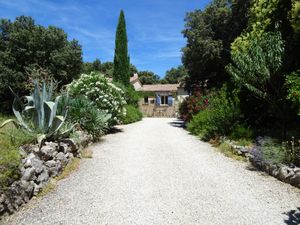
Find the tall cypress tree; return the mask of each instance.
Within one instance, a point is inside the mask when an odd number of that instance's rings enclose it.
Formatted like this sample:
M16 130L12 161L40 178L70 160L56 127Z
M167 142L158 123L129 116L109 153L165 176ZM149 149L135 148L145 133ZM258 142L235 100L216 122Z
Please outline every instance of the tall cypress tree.
M120 82L127 86L130 84L130 60L128 54L128 42L127 38L126 25L125 18L123 10L122 9L119 17L118 24L116 32L115 49L114 63L113 80L119 82Z

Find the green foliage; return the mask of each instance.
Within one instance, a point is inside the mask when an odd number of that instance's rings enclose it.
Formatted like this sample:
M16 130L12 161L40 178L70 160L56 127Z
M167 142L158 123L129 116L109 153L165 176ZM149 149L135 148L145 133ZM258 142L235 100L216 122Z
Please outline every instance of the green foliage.
M125 100L128 105L132 105L136 107L138 107L138 103L141 97L140 93L136 91L132 85L126 86L125 86L121 83L114 82L114 83L117 87L121 88L124 93Z
M297 71L292 73L286 76L286 82L285 84L288 90L288 94L287 99L291 100L298 109L299 116L300 114L300 70Z
M10 185L14 181L19 178L20 174L20 163L19 146L30 143L34 140L34 137L26 132L22 129L16 128L12 123L0 129L0 189L4 189ZM10 119L12 118L0 115L0 124L6 120Z
M179 107L179 111L181 118L185 121L190 121L194 115L195 115L201 111L205 110L207 107L209 103L209 100L207 96L203 96L200 92L195 93L197 94L188 97L181 103Z
M189 75L186 80L186 86L188 90L193 90L193 88L203 82L208 81L209 87L220 87L228 78L224 66L230 62L230 55L228 49L230 48L230 44L236 36L240 34L246 25L248 8L250 4L250 0L237 0L233 1L223 0L213 0L203 11L199 10L188 13L185 19L185 28L182 32L187 39L187 45L183 49L183 56L182 60L184 65L188 71Z
M96 59L95 61L91 63L89 62L85 62L83 65L83 73L88 74L93 71L96 71L101 72L102 67L101 62L99 59Z
M164 79L166 83L175 84L180 83L188 76L188 72L186 68L185 67L181 65L176 68L172 68L166 72Z
M127 114L123 115L122 120L123 124L128 124L133 123L139 121L143 118L143 116L139 109L134 106L130 105L126 105L125 107L126 111L126 113Z
M123 83L125 86L129 86L130 82L130 61L128 53L128 44L126 26L125 18L123 10L121 10L118 23L116 34L115 46L114 65L113 77L114 81Z
M111 115L99 110L93 102L92 102L88 99L82 96L78 96L75 98L70 100L69 107L68 119L71 123L78 124L81 129L92 135L94 139L96 139L104 134L108 129L108 122L111 117Z
M4 122L0 127L2 127L11 122L13 122L18 125L24 129L28 132L37 135L37 140L40 146L42 142L46 139L53 138L58 132L64 123L67 114L66 109L63 113L63 115L57 115L57 108L60 96L56 97L55 102L51 101L53 92L53 84L52 82L48 88L44 80L40 89L38 80L34 80L34 91L31 96L26 96L27 103L24 105L20 98L16 94L13 104L13 111L17 121L11 119Z
M30 91L26 88L31 74L27 73L28 69L42 68L48 71L55 80L59 81L59 87L69 83L80 74L82 67L82 52L81 47L76 40L68 41L67 34L61 29L51 26L47 28L35 24L34 20L30 17L21 16L12 21L5 19L0 20L0 100L1 104L0 108L0 112L11 112L11 107L14 97L10 92L9 86L20 96L28 95ZM37 77L41 79L43 77Z
M236 160L245 161L245 158L242 156L237 155L233 150L231 145L225 142L223 143L221 143L218 147L218 148L220 151L221 152L226 156L230 158L232 158Z
M91 74L82 74L78 80L72 82L69 87L70 93L75 99L77 95L78 96L84 96L95 104L98 109L107 113L107 114L111 114L112 118L109 121L109 126L115 125L119 122L122 117L123 112L123 108L126 103L124 93L121 89L117 87L113 84L108 81L103 74L98 73L94 72L89 73Z
M253 130L250 128L246 126L242 125L238 125L236 126L235 126L229 136L234 140L252 140L254 133L253 135Z
M240 122L241 116L239 106L239 100L236 93L229 94L226 88L224 86L218 93L209 97L210 101L208 108L203 111L201 111L196 115L192 119L188 124L188 130L195 135L199 135L202 139L207 140L217 137L221 136L225 136L231 133L233 128Z
M138 72L139 79L140 81L143 85L146 84L155 84L159 83L159 78L160 80L159 76L150 71L142 71Z
M292 9L290 13L290 21L295 33L299 36L300 36L300 4L299 0L293 0L292 3L293 1Z
M277 83L273 82L275 81L278 70L282 67L282 60L284 49L284 44L282 39L280 33L276 32L277 33L264 33L259 37L253 37L249 42L249 46L246 48L242 48L235 50L232 54L232 59L233 63L228 66L228 71L238 85L243 85L248 89L256 95L254 96L264 99L270 100L273 98L269 95L270 91L269 88L271 87L274 91L278 88L280 88Z

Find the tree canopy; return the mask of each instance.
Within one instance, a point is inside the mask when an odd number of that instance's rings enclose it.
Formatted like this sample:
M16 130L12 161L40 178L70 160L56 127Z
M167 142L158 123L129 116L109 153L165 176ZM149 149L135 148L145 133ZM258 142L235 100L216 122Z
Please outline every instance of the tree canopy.
M166 72L166 74L163 80L165 80L162 82L167 83L174 84L182 82L188 75L188 73L187 69L183 66L181 65L176 68L172 68Z
M0 112L10 112L13 97L9 89L10 86L15 92L21 96L28 93L28 82L31 76L26 72L31 69L42 68L47 71L54 79L58 81L60 86L70 83L73 79L78 77L82 70L82 51L81 47L76 40L69 41L65 32L61 29L53 26L45 27L35 24L35 22L31 17L21 16L14 21L6 19L0 20L0 99L1 103Z

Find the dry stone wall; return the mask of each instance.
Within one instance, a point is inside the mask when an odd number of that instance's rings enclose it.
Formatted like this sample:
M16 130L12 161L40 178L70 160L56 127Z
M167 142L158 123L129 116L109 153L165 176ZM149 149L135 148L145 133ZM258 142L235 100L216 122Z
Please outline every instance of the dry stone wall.
M70 161L75 157L80 157L80 152L82 148L87 146L91 141L91 137L79 131L79 141L77 142L72 139L65 139L58 142L46 142L44 146L40 148L36 145L20 146L20 153L22 158L21 171L21 175L19 180L15 181L5 190L0 190L0 217L6 214L10 214L19 209L19 207L28 202L32 197L37 195L48 183L50 179L59 175Z

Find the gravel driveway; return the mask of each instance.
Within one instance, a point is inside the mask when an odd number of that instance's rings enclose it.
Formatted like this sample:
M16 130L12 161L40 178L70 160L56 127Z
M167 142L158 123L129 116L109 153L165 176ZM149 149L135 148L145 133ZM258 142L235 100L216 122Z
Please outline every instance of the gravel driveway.
M20 212L11 217L10 225L133 225L238 225L261 225L298 224L295 217L299 211L293 211L300 207L300 190L261 173L249 169L248 164L232 160L215 151L209 144L204 143L177 126L176 120L161 118L146 118L141 122L121 127L123 131L118 133L105 136L102 142L92 147L94 153L92 159L84 159L81 164L80 169L68 178L59 182L57 190L34 203L28 205Z

